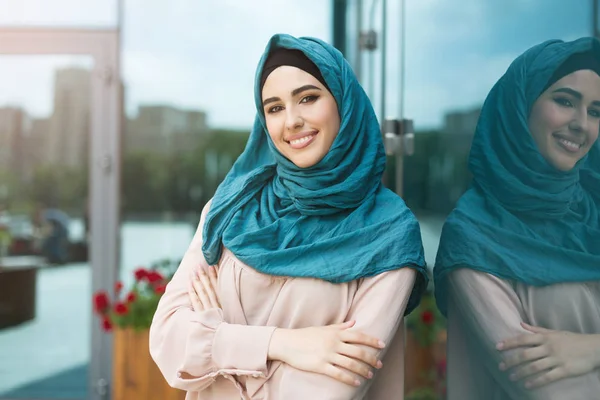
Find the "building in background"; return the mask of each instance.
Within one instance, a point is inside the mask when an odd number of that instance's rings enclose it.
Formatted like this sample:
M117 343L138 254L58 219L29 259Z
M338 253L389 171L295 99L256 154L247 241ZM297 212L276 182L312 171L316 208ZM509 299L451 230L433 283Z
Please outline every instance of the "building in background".
M75 168L82 168L87 165L88 159L89 130L90 88L91 71L81 68L64 68L56 71L55 81L53 114L50 119L49 130L44 135L46 163L53 165L60 165Z
M124 154L130 154L136 152L152 153L163 155L170 155L183 153L196 150L209 131L205 112L194 110L184 110L164 105L145 105L139 107L137 117L126 121L124 148Z

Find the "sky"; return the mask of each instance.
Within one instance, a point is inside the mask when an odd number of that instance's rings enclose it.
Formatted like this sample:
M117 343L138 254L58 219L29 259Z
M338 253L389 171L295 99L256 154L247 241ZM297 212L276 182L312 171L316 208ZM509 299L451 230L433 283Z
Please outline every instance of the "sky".
M207 111L209 124L214 127L249 128L255 113L252 94L255 67L271 34L283 32L298 36L315 36L330 42L332 37L332 13L330 0L123 0L122 70L126 91L126 112L134 117L140 104L162 104ZM387 0L386 18L388 29L386 75L386 116L413 118L417 128L440 127L446 112L465 110L479 106L492 86L516 56L533 45L551 38L568 40L591 34L591 0L406 0L404 63L404 87L401 86L401 0ZM0 56L0 106L11 104L23 105L35 117L51 113L53 70L58 67L78 65L90 67L91 59L83 57ZM117 0L0 0L0 25L23 26L28 25L115 27L117 19ZM362 82L379 115L381 108L381 51L376 51L362 56ZM381 26L381 0L364 0L363 25L379 31ZM356 0L349 0L349 14L353 13ZM373 1L375 5L374 20L370 18Z

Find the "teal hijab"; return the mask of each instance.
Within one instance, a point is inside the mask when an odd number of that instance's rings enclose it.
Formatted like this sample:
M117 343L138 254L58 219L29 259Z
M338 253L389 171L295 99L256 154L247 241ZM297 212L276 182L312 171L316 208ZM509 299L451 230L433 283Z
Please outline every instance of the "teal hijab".
M329 44L314 38L296 38L281 33L271 38L256 70L254 95L257 114L246 148L215 193L204 227L203 253L208 263L213 265L219 262L223 246L229 249L241 261L263 273L279 276L316 278L335 283L346 282L409 266L420 272L409 302L407 313L417 305L427 282L423 249L418 222L400 197L383 186L381 180L386 163L380 128L370 101L341 53ZM267 131L262 106L260 79L265 61L272 50L277 48L300 50L317 66L337 103L340 116L340 130L328 154L317 164L308 168L298 168L276 149Z
M469 168L473 176L473 185L461 198L443 227L434 273L437 303L442 312L446 313L447 277L449 272L459 268L468 268L492 274L500 278L518 281L529 285L540 286L558 283L600 280L600 145L597 140L588 156L578 162L572 170L565 172L558 170L546 161L540 153L528 128L528 117L534 103L541 94L557 68L574 53L591 52L600 59L600 43L594 38L583 38L570 42L553 40L534 46L516 59L492 89L484 103L473 141L469 161Z

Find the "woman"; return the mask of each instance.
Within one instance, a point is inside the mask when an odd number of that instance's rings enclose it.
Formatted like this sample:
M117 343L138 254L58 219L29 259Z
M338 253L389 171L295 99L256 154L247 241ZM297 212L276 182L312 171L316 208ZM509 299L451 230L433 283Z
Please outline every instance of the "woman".
M256 119L245 150L205 208L196 235L156 311L150 334L150 352L170 385L188 391L187 399L364 399L402 398L403 356L402 318L416 306L426 282L423 252L418 223L401 199L380 184L385 162L380 130L371 104L346 61L335 48L317 39L275 35L269 42L257 69L255 87Z
M438 305L448 318L448 399L591 399L600 397L600 169L598 135L600 119L600 44L596 39L583 38L570 42L551 40L533 47L517 58L493 88L485 101L474 138L469 163L474 183L460 200L444 226L434 272Z

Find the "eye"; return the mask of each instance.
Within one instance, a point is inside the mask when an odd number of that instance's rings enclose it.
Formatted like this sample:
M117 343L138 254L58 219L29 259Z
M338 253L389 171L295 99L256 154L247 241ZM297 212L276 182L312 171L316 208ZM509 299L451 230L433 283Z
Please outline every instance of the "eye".
M284 108L281 106L274 106L270 108L269 108L267 112L270 114L272 114L280 111Z
M571 101L566 98L558 97L560 98L555 98L554 100L556 103L565 107L572 107L572 105Z
M313 95L308 95L301 99L300 103L311 103L315 101L319 98L319 96Z
M600 111L599 111L595 109L590 109L589 111L588 109L588 114L593 117L596 118L600 118Z

